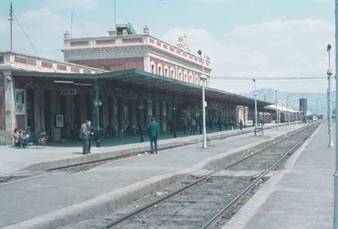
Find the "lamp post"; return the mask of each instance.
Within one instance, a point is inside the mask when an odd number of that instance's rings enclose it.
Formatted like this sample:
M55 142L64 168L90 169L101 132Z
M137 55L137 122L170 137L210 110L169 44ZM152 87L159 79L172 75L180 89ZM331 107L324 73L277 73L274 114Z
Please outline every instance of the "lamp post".
M207 78L205 74L204 73L204 57L202 60L202 75L201 73L200 78L202 81L202 104L203 128L203 143L202 148L207 148L207 143L206 126L206 108L207 104L205 100L205 94L206 80ZM200 50L199 49L198 53L201 58L202 58L202 51Z
M337 146L335 150L336 152L336 157L335 161L336 161L334 177L334 225L333 227L334 229L338 229L338 151ZM338 53L338 0L336 0L335 3L335 28L336 26L335 33L335 43L336 53ZM338 95L336 92L336 106L337 108ZM338 59L336 56L335 61L337 67L338 65ZM338 88L338 82L336 79L336 88ZM338 124L337 120L336 123L336 129L337 131ZM338 136L336 133L336 143L338 140Z
M140 142L144 142L143 129L143 124L142 126L143 121L143 117L144 111L143 111L144 109L143 100L141 100L140 99L138 108L139 110L139 130L140 138Z
M95 93L94 106L96 107L95 112L96 117L95 118L96 126L95 137L96 143L96 147L100 147L101 141L101 137L100 120L100 107L102 106L102 102L100 99L100 88L99 83L97 80L95 83Z
M173 109L173 130L174 138L178 137L177 136L176 129L176 105L174 105L172 109Z
M254 87L254 97L255 113L255 122L254 126L255 130L254 131L255 135L257 135L257 123L258 119L257 108L257 96L256 83L256 79L253 79Z
M289 96L286 96L286 110L287 114L288 118L287 116L288 124L289 126L290 123L290 114L288 100L289 100Z
M279 115L278 100L278 92L276 89L275 93L275 97L276 111L276 129L278 129L279 121Z
M328 124L328 134L329 140L328 147L333 147L332 132L332 119L331 100L331 79L332 73L330 64L331 54L331 45L329 44L327 45L328 59L328 68L327 72L328 80L327 99L327 106Z
M100 106L102 106L102 101L101 101L99 96L100 94L100 89L99 84L96 80L95 85L95 94L94 105L96 109L96 118L95 116L97 130L100 131Z

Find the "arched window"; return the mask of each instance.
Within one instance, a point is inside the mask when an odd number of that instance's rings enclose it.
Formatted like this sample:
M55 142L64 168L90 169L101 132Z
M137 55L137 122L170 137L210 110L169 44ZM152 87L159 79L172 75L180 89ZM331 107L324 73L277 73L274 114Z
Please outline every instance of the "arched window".
M169 77L169 69L167 65L164 67L164 75L168 77Z
M178 80L182 80L182 73L179 69L178 76Z
M163 71L162 66L161 64L158 64L157 69L157 74L162 75L163 75Z
M151 62L151 73L156 74L156 66L154 62Z
M174 79L175 77L175 72L173 68L171 68L170 73L170 77Z

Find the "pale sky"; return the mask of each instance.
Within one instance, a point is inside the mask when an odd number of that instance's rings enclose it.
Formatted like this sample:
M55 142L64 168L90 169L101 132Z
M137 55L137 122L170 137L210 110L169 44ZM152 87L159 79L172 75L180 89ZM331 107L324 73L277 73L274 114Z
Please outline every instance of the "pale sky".
M211 57L213 70L212 75L221 76L265 77L305 75L324 76L327 69L327 58L326 47L328 43L334 44L334 0L161 0L117 0L117 23L131 22L137 31L141 32L144 25L148 26L152 35L171 43L175 44L179 35L187 34L191 49L195 52L200 48ZM114 23L114 17L113 0L13 0L15 14L37 48L38 53L34 50L16 22L14 26L14 51L27 54L62 60L63 33L70 28L70 16L74 13L73 37L92 36L105 36ZM287 91L318 92L325 92L327 85L326 81L294 81L290 82L280 81L260 81L256 87L261 88L270 88ZM8 0L0 0L0 51L8 51L9 45ZM215 79L211 81L211 86L234 92L247 92L252 90L252 83L244 81L228 81Z

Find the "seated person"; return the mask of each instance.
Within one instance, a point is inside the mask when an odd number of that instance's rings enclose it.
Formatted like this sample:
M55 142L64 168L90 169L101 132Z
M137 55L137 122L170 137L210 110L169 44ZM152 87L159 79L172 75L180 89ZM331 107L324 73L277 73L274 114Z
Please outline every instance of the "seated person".
M20 138L19 133L18 127L17 129L16 127L13 131L13 138L14 146L19 147Z
M38 144L41 145L47 145L48 141L48 136L46 132L41 132L40 136L38 140Z
M19 143L20 147L25 148L27 146L28 142L29 136L26 132L27 131L21 130L19 130Z

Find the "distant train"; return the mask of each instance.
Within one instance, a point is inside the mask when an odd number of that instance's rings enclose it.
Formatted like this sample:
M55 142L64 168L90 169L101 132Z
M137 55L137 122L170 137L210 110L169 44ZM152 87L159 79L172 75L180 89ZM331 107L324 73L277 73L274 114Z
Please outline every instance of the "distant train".
M300 121L304 121L305 119L304 113L302 112L300 112L290 108L281 107L277 107L274 105L270 105L265 107L265 109L271 113L265 112L260 112L259 116L259 120L261 123L264 119L264 123L272 122L273 120L277 120L277 113L278 113L279 119L279 123L291 122ZM270 115L270 116L268 115L269 113Z

